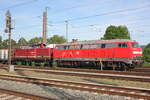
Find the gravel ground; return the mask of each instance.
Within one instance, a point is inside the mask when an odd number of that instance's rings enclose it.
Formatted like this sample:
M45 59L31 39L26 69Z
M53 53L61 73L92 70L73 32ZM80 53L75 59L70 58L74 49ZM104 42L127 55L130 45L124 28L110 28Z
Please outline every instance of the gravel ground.
M100 84L104 84L118 86L127 86L132 87L145 88L150 89L150 83L146 82L141 82L131 81L121 80L107 79L97 78L81 77L76 76L62 75L51 74L38 72L32 71L20 71L8 72L5 70L1 69L0 72L0 74L6 74L19 75L23 76L36 77L46 78L55 79L66 80L71 81L82 82L95 83Z
M20 97L13 95L6 94L4 93L0 93L0 100L30 100L32 99L28 99L26 98Z
M10 81L2 80L0 80L0 88L10 89L15 91L19 91L23 92L37 95L42 96L50 97L55 99L58 100L137 100L139 99L129 98L131 97L117 96L109 95L105 94L101 94L85 92L78 91L69 89L65 89L52 87L40 85L30 84L23 83Z

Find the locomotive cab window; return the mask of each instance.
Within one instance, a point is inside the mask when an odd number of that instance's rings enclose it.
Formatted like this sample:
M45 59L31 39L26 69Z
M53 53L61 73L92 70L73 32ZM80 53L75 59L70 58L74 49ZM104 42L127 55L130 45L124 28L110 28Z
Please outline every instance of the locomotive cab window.
M69 49L69 46L64 46L64 49Z
M83 47L82 43L80 46L80 49L84 48Z
M137 43L132 43L132 47L139 47L139 44Z
M101 44L101 48L105 48L106 46L106 44Z
M119 43L118 46L119 48L123 48L127 47L127 43Z

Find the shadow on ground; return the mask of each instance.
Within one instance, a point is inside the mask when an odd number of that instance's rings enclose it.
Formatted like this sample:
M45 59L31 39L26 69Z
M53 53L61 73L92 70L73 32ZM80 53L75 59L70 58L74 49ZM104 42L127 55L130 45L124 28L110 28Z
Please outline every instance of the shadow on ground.
M111 85L117 86L117 84L112 83L102 82L91 79L83 79L83 80L94 83L98 84L102 84Z
M43 89L44 89L44 91L51 93L57 96L58 98L58 100L86 100L86 99L80 96L76 96L72 94L74 93L68 93L63 90L49 87L46 87L41 85L40 87Z
M42 90L53 95L55 95L55 97L59 98L56 100L87 100L83 97L79 96L75 96L71 93L68 92L68 93L65 91L60 89L52 88L49 86L50 87L45 86L42 84L38 84L38 83L36 80L32 83L34 84L41 88L42 88ZM17 74L23 76L30 76L27 74L23 71L17 71Z

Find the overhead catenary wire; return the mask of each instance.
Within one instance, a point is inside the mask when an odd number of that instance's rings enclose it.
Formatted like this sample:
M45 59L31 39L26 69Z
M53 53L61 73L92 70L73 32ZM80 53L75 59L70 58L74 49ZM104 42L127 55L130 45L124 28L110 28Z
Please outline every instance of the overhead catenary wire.
M84 7L91 6L91 4L79 4L81 5L76 5L71 7L67 7L63 9L59 10L56 10L55 13L54 13L51 15L55 15L55 14L64 12L74 9L83 8ZM101 2L96 4L98 5L106 2L110 0L104 0Z
M148 5L139 6L141 7L130 8L118 10L107 12L103 12L105 13L98 14L87 16L75 18L67 19L68 20L66 21L71 21L82 20L91 18L95 18L96 17L108 15L120 13L130 12L140 10L146 8L150 8L150 4L146 4ZM64 23L66 20L62 20L64 21L52 22L56 24L59 23Z
M33 3L33 2L37 2L39 0L32 0L28 1L20 3L14 5L8 6L10 7L1 8L0 11L1 11L14 8L21 6L22 6Z
M93 15L83 17L68 19L63 21L53 22L51 23L55 24L64 23L67 21L73 21L78 20L82 20L90 18L94 18L95 17L107 15L119 13L129 12L138 10L146 8L149 8L150 6L150 4L149 4L142 6L138 7L125 9L113 11L108 12L99 14ZM31 0L34 1L38 1L36 0ZM73 7L71 8L75 8L77 7ZM36 15L36 17L37 17L37 16ZM49 26L50 26L50 25L49 24Z

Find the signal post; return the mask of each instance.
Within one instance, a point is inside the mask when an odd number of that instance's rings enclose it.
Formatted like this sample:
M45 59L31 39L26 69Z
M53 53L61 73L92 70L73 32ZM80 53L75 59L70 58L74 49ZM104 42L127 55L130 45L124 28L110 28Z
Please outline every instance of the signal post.
M9 72L14 71L14 65L11 65L11 35L12 33L11 32L13 28L12 29L12 25L11 21L12 23L11 15L9 11L9 9L6 13L6 27L5 32L8 33L9 41L8 55L8 70Z

